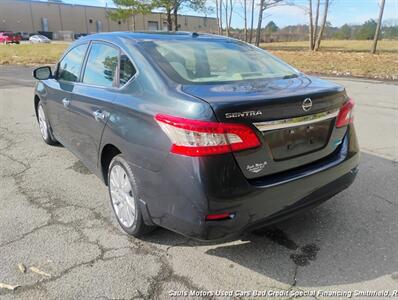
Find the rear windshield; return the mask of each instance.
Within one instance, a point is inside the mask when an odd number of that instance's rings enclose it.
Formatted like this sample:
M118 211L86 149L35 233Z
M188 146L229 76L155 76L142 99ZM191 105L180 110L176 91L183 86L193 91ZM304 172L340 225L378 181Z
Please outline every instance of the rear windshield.
M161 41L146 41L139 43L145 52L170 78L178 83L187 84L213 83L239 81L251 79L266 79L296 77L298 73L296 70L273 56L262 50L238 41L205 41L201 40L191 41L159 40Z

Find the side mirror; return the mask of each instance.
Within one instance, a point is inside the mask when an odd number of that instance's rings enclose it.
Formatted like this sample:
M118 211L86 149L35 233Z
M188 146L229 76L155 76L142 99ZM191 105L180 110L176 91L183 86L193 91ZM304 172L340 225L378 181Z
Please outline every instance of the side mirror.
M33 77L38 80L45 80L49 79L53 77L51 68L48 66L43 66L45 67L40 67L35 69L33 72Z

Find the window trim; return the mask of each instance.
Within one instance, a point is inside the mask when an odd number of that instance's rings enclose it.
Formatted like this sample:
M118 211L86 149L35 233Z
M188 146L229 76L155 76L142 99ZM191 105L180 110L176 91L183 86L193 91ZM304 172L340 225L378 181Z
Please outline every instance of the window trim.
M84 42L86 43L82 43L78 44L71 48L66 51L59 60L57 64L56 73L55 72L56 76L55 79L59 82L74 84L80 82L81 71L82 71L87 56L87 52L89 48L90 44L89 42ZM64 80L59 78L59 73L60 65L62 61L70 52L78 47L82 46L85 45L87 46L84 54L77 81L72 81Z

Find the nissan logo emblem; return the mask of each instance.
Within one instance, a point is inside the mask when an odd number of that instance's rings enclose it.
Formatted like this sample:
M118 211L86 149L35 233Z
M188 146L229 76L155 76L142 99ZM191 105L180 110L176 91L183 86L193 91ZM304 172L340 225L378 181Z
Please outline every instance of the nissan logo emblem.
M312 107L312 100L310 98L306 98L303 102L302 105L302 109L305 111L309 111Z

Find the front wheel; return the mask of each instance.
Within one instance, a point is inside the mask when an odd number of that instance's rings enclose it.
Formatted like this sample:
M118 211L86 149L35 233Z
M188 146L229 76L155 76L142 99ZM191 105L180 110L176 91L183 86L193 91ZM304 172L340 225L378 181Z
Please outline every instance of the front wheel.
M43 105L40 100L37 109L37 113L40 130L44 142L50 145L55 145L59 142L53 137L50 125L46 116Z
M111 162L108 171L108 188L112 206L113 209L119 224L125 232L136 237L139 237L151 231L155 227L146 225L143 219L141 210L138 201L138 193L136 180L129 165L122 155L117 155Z

